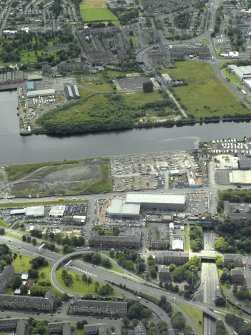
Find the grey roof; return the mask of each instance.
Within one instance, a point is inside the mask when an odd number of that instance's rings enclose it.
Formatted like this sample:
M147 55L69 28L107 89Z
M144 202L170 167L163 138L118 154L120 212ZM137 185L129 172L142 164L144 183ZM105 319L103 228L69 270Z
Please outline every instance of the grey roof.
M107 212L108 214L113 215L124 215L124 216L128 215L132 216L133 215L138 216L140 212L140 204L126 204L124 200L121 198L115 198L112 200L112 204L108 207Z
M164 194L160 194L142 193L128 193L126 197L126 203L135 203L142 204L140 203L157 204L185 204L185 195Z
M44 216L44 206L34 206L30 207L27 207L25 211L25 215L28 216L35 216L33 217L40 216Z

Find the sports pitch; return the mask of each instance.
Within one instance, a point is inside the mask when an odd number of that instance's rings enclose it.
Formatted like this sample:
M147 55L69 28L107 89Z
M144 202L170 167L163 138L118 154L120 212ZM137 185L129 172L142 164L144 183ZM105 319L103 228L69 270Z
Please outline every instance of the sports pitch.
M84 22L107 21L112 21L115 25L119 25L119 22L117 17L107 8L105 0L83 0L80 6L80 13L82 18Z

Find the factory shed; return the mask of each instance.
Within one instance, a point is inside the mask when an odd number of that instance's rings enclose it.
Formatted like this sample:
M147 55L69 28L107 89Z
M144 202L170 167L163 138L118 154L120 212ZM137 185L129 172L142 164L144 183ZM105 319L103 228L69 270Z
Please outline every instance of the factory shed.
M141 208L157 208L162 209L179 210L183 210L185 207L185 203L186 203L184 195L162 194L139 193L128 193L126 197L126 203L139 204L141 205Z
M25 211L25 215L28 217L43 217L45 212L44 210L44 206L33 206L31 207L27 207Z
M24 208L22 209L14 209L10 210L10 215L24 215L26 213L26 209Z
M251 170L235 170L229 173L229 177L230 183L235 184L240 184L247 185L251 184Z
M138 217L140 214L140 205L138 204L126 204L124 200L121 198L114 198L111 205L108 207L107 211L108 215L112 216L133 217Z
M56 217L62 217L64 214L65 209L65 205L58 205L56 206L52 206L50 212L49 211L49 216Z
M36 90L27 92L27 97L30 98L41 97L46 96L55 95L55 89L44 89L42 90Z

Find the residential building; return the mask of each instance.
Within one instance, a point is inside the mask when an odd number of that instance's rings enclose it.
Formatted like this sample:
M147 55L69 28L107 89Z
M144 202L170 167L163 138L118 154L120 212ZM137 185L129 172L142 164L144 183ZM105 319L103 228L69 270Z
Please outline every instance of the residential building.
M244 275L244 271L242 267L238 267L238 268L231 269L231 283L234 284L243 284L245 281Z
M238 254L225 254L224 257L224 266L228 266L233 265L235 267L241 267L243 266L242 255Z
M84 325L84 334L87 335L110 335L111 333L110 326L108 324L104 323L95 323L97 324L92 324Z
M163 283L167 283L171 282L171 278L169 268L163 265L159 265L158 268L159 281Z
M156 260L158 264L165 264L165 265L173 263L178 265L182 265L188 262L189 260L189 254L188 252L170 251L159 251L155 253Z
M4 268L0 274L0 294L5 293L9 284L13 277L14 273L14 269L12 265L8 265L4 267Z
M27 296L0 294L0 309L22 310L33 311L45 311L49 312L53 310L55 295L52 291L47 291L44 298L42 297Z
M125 302L94 300L76 300L71 303L70 310L72 314L84 314L105 315L110 315L123 316L127 315L127 303Z
M136 249L140 248L141 244L141 236L133 236L129 235L121 236L114 236L96 235L92 235L89 239L88 243L90 247L99 248L105 248L103 249L110 248L129 248Z

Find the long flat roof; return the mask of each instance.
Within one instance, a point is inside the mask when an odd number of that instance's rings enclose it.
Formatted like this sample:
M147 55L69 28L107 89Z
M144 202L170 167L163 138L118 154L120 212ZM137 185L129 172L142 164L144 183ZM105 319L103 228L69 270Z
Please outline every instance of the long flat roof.
M167 204L185 204L185 195L162 194L141 193L127 193L126 199L126 203L136 203L140 204L143 203L147 203L152 204L150 203Z
M133 215L138 216L140 212L140 205L138 204L126 204L123 200L122 198L114 198L112 201L112 203L108 208L107 210L108 214L115 215Z

